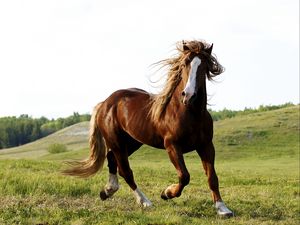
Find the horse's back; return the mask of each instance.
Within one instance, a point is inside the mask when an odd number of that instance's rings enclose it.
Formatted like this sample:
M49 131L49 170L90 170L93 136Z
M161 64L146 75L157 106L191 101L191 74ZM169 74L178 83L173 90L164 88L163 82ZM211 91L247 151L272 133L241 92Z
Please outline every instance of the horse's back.
M113 141L117 141L119 134L122 133L129 136L138 142L162 148L162 141L155 132L153 124L149 118L149 110L151 102L151 94L141 89L135 88L131 88L129 89L124 89L118 90L110 95L101 105L100 114L101 121L98 121L99 125L103 131L106 135L107 139L116 139Z
M138 98L143 97L141 98L146 98L150 97L150 94L144 90L143 89L133 88L130 88L126 89L121 89L114 92L103 102L109 102L107 103L115 102L113 103L120 102L125 100L129 100L132 98Z

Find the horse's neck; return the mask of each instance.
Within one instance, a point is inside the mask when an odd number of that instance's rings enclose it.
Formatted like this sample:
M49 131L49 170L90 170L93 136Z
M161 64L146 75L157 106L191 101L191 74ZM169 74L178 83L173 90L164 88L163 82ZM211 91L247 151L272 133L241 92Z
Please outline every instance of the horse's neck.
M206 80L204 80L203 83L203 85L201 89L199 90L198 91L196 102L197 107L202 111L206 111L207 109L207 93L206 84Z

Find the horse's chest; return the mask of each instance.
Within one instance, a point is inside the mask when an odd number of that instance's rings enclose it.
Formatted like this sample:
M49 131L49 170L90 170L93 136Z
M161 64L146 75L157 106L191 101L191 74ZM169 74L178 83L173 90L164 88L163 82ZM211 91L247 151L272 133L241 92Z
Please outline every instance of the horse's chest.
M193 150L198 147L197 146L201 145L201 143L205 142L206 136L203 130L198 129L200 130L194 129L196 130L188 130L188 132L184 133L179 137L179 141L182 145L186 146L187 149Z
M181 145L183 150L184 148L185 152L188 152L194 150L200 146L204 143L209 142L212 138L212 133L210 128L206 126L204 125L206 124L196 121L192 122L194 123L184 123L178 124L178 126L173 134L174 135L173 137L179 145Z

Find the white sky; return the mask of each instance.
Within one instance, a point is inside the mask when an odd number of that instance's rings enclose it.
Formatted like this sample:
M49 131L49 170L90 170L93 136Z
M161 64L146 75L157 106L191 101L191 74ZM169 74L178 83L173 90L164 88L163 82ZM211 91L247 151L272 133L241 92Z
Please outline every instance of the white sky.
M208 86L211 108L216 109L242 109L246 107L257 107L262 104L281 104L287 102L299 103L299 0L209 0L183 0L153 0L149 1L139 0L113 0L107 1L83 0L3 0L0 3L0 117L25 114L35 117L45 116L49 118L69 116L74 112L85 113L90 112L95 104L102 101L114 91L121 88L137 87L154 92L158 90L152 88L148 78L153 72L149 66L153 63L172 55L175 42L185 39L203 39L210 43L214 43L214 52L227 71L219 77L218 82L212 83Z

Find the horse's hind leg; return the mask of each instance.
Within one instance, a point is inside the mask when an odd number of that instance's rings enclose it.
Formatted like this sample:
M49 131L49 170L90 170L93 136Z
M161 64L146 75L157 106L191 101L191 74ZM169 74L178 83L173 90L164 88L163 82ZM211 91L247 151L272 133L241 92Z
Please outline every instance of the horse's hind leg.
M228 217L233 216L233 212L232 211L228 209L222 200L219 190L219 185L218 178L215 171L214 164L215 155L215 151L214 147L212 143L210 143L206 145L201 150L197 149L197 152L201 158L203 166L204 169L208 179L209 188L210 188L212 192L212 196L217 212L220 216L224 216Z
M123 152L117 151L115 151L115 155L118 166L118 168L120 176L122 176L133 191L134 194L136 199L137 203L143 206L144 207L148 207L152 205L151 201L140 191L135 182L134 179L133 173L130 167L128 159L128 155Z
M107 154L108 165L109 169L109 178L108 182L105 186L100 193L100 198L103 200L105 200L113 195L119 188L118 178L117 173L117 162L114 155L112 151L109 151Z

